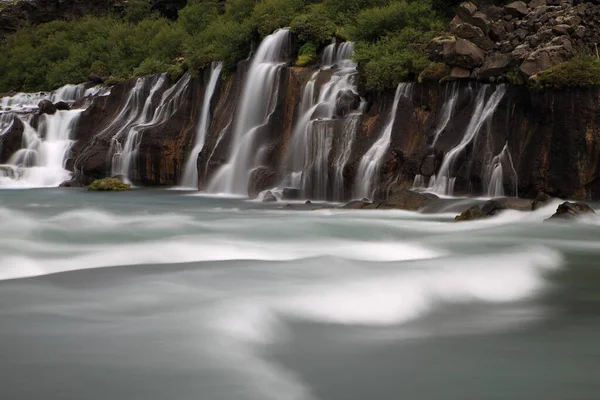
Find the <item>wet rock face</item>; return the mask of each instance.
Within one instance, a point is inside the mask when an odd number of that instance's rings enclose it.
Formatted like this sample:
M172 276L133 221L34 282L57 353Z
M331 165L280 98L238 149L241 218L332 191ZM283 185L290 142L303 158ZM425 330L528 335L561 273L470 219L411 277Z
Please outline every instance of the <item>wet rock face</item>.
M455 221L469 221L481 219L485 218L486 216L478 205L476 205L471 207L459 215L460 216L455 217Z
M8 131L1 135L0 136L0 164L6 163L11 156L13 154L22 147L22 139L23 133L25 128L23 123L20 119L15 116L12 124Z
M596 214L594 210L588 205L584 203L577 203L565 202L558 206L556 213L549 218L549 220L568 220L577 218L583 216L587 216Z
M262 192L270 188L274 187L277 182L278 178L277 172L269 168L265 167L259 167L252 171L250 175L248 187L248 194L250 198L255 198Z
M152 0L152 9L157 11L166 17L173 20L178 17L178 11L182 8L187 4L187 0Z
M486 81L506 80L508 73L519 74L524 79L535 76L538 72L570 59L579 52L595 51L594 44L600 42L600 26L597 22L600 17L600 3L596 1L532 0L527 4L521 1L512 2L503 7L489 6L478 9L473 3L462 3L457 9L457 14L448 27L448 34L431 40L427 48L428 55L432 62L443 62L451 67L460 67L470 71L472 77Z

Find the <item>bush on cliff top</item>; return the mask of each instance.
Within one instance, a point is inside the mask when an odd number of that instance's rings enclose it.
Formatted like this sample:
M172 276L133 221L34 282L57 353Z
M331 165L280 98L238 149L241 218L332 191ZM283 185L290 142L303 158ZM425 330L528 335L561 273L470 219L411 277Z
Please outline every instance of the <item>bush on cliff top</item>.
M104 179L99 179L92 182L88 187L88 191L127 191L131 189L130 185L126 184L122 180L115 178L102 178Z
M74 21L55 21L35 27L24 27L0 43L0 92L12 90L32 91L53 89L68 83L77 83L85 81L93 63L98 61L106 65L111 74L110 83L149 73L173 71L176 78L181 71L175 60L184 57L193 70L204 68L214 61L222 61L226 72L234 71L239 61L247 58L260 39L279 28L288 27L296 34L296 50L301 64L308 65L316 62L315 57L335 37L356 42L356 55L366 87L373 90L393 89L400 81L416 77L428 64L423 50L427 40L443 28L444 22L430 0L228 0L223 8L220 0L190 0L180 12L178 21L170 21L151 11L150 0L131 0L124 14L99 17L88 16ZM311 51L300 54L299 49L308 44L314 47Z
M559 64L539 73L537 77L538 86L543 89L550 88L578 87L585 86L600 86L600 60L591 56L580 56L566 62Z

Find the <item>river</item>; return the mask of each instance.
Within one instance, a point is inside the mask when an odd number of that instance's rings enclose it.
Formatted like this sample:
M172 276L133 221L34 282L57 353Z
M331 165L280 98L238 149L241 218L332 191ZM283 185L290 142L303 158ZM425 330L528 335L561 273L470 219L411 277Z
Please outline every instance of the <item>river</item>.
M600 392L600 262L600 218L567 223L543 222L556 208L556 204L531 213L510 211L489 220L461 223L451 222L457 212L426 214L398 211L298 210L244 200L201 196L174 190L135 190L125 193L91 193L78 189L3 190L0 194L0 399L89 400L219 399L422 400L525 400L596 400Z

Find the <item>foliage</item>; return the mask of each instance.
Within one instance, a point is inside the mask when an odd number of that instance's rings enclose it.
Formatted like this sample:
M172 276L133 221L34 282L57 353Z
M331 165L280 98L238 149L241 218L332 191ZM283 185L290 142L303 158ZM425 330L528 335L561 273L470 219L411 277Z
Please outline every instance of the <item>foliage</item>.
M551 88L577 87L580 86L600 86L600 60L591 56L578 56L569 61L559 64L537 74L537 83L539 87L544 89Z
M226 73L233 72L240 60L246 59L262 38L279 28L289 27L294 34L298 65L312 65L317 62L319 52L335 37L339 40L351 40L355 42L356 56L367 90L386 90L395 88L400 81L416 77L429 63L425 58L424 44L444 27L444 22L434 5L440 0L227 0L223 9L221 0L189 0L186 6L180 10L178 21L170 21L152 12L150 0L129 0L124 14L95 17L90 16L74 21L55 21L35 27L24 27L0 43L0 92L11 90L35 91L53 89L67 83L78 83L86 80L92 64L101 65L111 72L108 82L116 82L140 75L167 72L172 79L179 77L190 67L192 73L207 66L214 61L222 61ZM186 60L185 66L180 63L182 58Z
M306 43L299 49L297 61L296 60L296 65L301 67L311 65L315 63L318 59L317 50L315 46L311 43Z
M127 191L131 189L131 186L125 183L121 180L116 178L103 178L93 181L88 187L88 191Z
M438 82L450 74L450 70L448 66L444 63L440 63L432 62L420 73L418 80L421 82L431 81Z
M336 28L335 24L323 13L321 7L313 7L310 13L299 15L292 20L290 25L291 29L298 37L301 42L308 43L312 43L320 47L324 44L330 42L332 38L332 34L335 32Z
M92 63L92 64L90 68L90 74L94 74L101 77L106 77L110 76L110 70L108 66L105 62L97 60Z

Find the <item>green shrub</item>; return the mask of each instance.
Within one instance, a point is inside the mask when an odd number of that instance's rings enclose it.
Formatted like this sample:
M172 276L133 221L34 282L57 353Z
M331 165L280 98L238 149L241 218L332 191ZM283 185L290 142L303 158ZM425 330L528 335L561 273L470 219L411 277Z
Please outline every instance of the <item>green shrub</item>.
M257 30L262 37L267 36L277 29L288 26L293 18L304 5L304 0L262 0L256 4L251 15L252 24Z
M290 24L291 29L298 37L301 42L307 43L311 43L319 47L331 41L332 35L336 29L336 25L324 13L322 7L314 7L309 14L301 14L293 19Z
M318 61L317 48L311 43L306 43L299 49L298 56L296 63L296 65L302 67L314 64Z
M110 76L110 70L108 66L105 62L97 60L92 63L92 64L90 68L90 74L95 74L103 77Z
M126 9L125 10L125 19L130 22L137 23L148 17L152 14L152 4L150 0L128 0Z
M448 66L444 63L439 63L433 62L427 66L420 74L418 78L419 82L424 82L431 81L438 82L450 74L450 70Z
M131 190L131 186L125 183L121 180L116 178L102 178L104 179L99 179L92 182L88 187L88 191L126 191Z
M537 85L541 88L557 88L587 86L600 86L600 60L594 57L588 56L579 56L569 61L559 64L537 74Z

